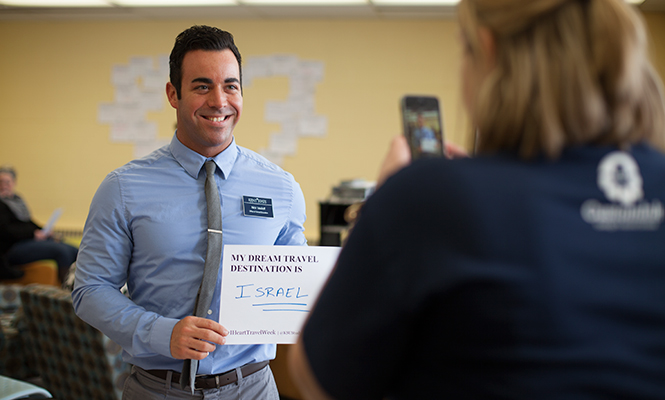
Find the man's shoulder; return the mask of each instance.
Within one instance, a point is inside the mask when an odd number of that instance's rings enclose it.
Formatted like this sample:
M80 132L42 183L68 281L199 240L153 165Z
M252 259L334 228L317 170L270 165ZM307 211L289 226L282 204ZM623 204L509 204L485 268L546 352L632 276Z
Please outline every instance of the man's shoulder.
M135 159L114 170L110 173L111 175L122 176L128 174L135 174L145 170L145 171L172 166L174 159L168 149L168 146L164 146L143 157Z
M259 173L270 173L286 177L292 178L292 175L273 162L269 160L264 156L252 150L238 145L237 147L238 151L238 157L235 163L239 163L243 167Z

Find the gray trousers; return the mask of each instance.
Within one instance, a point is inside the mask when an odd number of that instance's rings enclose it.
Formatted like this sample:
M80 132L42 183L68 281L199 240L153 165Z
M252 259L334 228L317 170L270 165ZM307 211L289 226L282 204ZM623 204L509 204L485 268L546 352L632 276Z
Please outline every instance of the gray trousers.
M192 396L190 389L182 390L178 383L172 383L169 375L166 380L158 378L137 367L133 367L130 375L126 380L123 391L123 400L165 400L188 399L251 400L279 400L279 394L269 365L247 377L243 377L239 367L236 371L239 381L214 389L196 390Z

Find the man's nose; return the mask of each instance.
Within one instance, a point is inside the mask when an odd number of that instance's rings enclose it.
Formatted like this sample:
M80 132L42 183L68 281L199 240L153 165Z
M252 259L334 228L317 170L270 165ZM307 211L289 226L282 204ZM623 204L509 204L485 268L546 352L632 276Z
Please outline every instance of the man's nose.
M208 101L208 106L211 108L218 108L216 109L222 108L227 105L227 95L221 87L216 87L209 92Z

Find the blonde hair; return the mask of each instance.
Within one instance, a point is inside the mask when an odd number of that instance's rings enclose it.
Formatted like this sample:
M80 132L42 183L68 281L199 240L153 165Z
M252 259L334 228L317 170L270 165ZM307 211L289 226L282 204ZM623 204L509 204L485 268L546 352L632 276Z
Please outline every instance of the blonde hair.
M478 152L515 151L524 159L542 155L556 159L564 147L585 144L628 146L645 139L660 145L660 135L665 127L665 107L661 82L647 57L647 36L641 17L622 0L463 0L458 7L460 25L472 57L478 60L488 56L481 53L478 34L478 27L488 28L496 41L496 64L481 86L472 112L479 133L477 147Z

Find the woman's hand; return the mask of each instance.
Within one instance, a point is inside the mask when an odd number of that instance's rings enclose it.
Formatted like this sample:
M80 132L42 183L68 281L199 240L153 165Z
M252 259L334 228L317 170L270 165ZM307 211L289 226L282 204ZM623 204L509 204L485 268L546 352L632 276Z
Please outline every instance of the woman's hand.
M377 181L376 188L382 185L388 178L401 169L408 165L411 161L411 156L409 146L407 140L402 134L393 138L390 145L388 152L382 164Z
M445 142L445 147L447 156L449 159L464 158L469 157L468 152L462 147L453 143L451 143L447 142L446 144Z
M376 188L382 185L388 178L401 169L407 166L411 161L411 155L407 139L402 134L393 138L386 156L381 167L377 181ZM469 157L467 151L462 147L453 143L445 143L446 156L451 159Z

